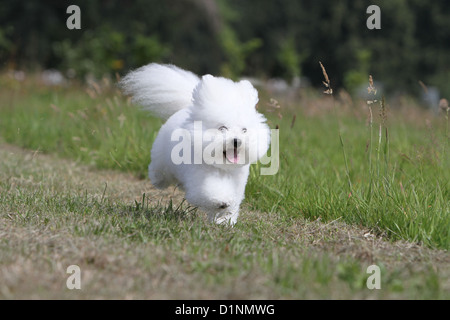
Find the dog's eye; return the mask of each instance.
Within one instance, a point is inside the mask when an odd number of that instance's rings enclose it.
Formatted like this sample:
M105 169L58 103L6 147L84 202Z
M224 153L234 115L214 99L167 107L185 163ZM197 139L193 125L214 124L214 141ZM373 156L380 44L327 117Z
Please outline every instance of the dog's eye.
M229 129L225 126L221 126L220 128L219 126L219 130L223 132L227 131Z
M247 131L247 128L243 128L242 131L244 133L248 132Z

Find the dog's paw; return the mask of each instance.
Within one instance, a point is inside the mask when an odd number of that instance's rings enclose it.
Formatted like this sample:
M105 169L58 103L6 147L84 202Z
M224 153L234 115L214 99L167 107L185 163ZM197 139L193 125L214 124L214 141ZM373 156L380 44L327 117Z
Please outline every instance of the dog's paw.
M210 218L210 221L220 225L226 225L233 226L236 224L238 216L238 213L233 213L235 214L221 215L217 215L213 217Z

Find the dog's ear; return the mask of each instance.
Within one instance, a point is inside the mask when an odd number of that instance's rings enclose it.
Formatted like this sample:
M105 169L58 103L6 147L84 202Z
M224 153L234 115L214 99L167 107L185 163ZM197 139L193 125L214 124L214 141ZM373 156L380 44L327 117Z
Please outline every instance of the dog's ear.
M202 76L202 80L203 82L207 82L211 80L211 79L215 79L213 78L215 77L210 74L207 74Z
M202 87L207 88L213 86L215 82L215 77L209 74L208 74L201 76L201 80L199 84L201 88Z
M215 77L209 74L208 74L201 76L201 80L198 84L197 87L199 88L211 86L214 81Z
M252 107L255 107L259 100L257 91L253 86L248 80L241 80L238 84L240 87L242 93L245 98L248 99L249 103Z

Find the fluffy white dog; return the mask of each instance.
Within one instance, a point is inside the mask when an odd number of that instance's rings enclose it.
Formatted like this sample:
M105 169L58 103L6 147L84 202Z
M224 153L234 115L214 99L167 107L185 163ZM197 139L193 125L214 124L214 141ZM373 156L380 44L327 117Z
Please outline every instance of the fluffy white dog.
M245 188L249 174L250 164L258 160L267 152L270 142L270 131L264 116L257 112L258 93L249 81L244 80L237 82L224 78L205 75L201 79L194 74L172 65L150 64L131 72L122 79L121 85L125 93L133 96L133 101L140 104L155 115L167 121L161 128L151 149L151 162L149 166L149 177L153 185L159 188L165 188L172 184L178 184L185 192L185 198L191 204L207 212L210 221L234 225L238 219L240 205L245 195Z

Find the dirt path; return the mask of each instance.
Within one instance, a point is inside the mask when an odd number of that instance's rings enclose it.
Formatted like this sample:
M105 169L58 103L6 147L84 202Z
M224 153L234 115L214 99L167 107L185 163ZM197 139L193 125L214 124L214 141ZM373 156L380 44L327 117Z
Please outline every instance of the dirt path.
M25 182L38 184L65 181L65 183L58 185L66 192L68 188L74 192L87 192L91 195L96 196L103 196L122 201L129 202L134 200L140 201L143 193L145 193L152 204L173 199L175 203L183 200L183 193L173 187L163 190L159 190L153 187L148 179L139 179L132 175L112 170L97 170L96 168L80 164L72 160L62 159L52 155L44 154L42 152L26 150L9 144L0 144L0 156L3 162L3 166L17 175L11 179L18 183ZM41 173L42 181L32 181L33 177L32 175L27 176L27 172L35 171L37 169Z

